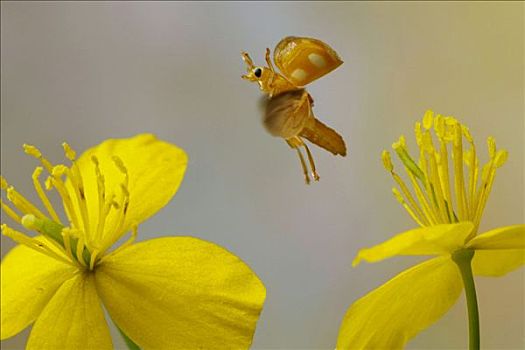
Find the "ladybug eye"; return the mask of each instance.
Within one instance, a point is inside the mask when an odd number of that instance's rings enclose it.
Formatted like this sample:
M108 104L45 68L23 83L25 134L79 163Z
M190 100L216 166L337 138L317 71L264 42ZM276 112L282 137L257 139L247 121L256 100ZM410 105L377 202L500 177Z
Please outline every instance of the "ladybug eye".
M254 71L254 75L258 78L260 78L262 74L262 69L258 67L258 69L257 67Z

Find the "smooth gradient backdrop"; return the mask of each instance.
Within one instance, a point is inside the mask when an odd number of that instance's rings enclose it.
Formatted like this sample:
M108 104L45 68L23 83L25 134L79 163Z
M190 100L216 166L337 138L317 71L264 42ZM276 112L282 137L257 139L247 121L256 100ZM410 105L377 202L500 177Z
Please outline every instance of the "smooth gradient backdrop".
M79 152L106 139L150 132L185 149L190 157L186 178L174 200L139 229L139 241L164 235L190 235L218 243L247 261L265 283L269 294L254 339L253 349L334 349L341 319L352 302L420 259L404 257L351 269L351 261L359 248L372 245L415 226L391 194L392 180L382 166L379 154L403 133L414 146L413 125L429 107L439 113L455 116L469 126L486 161L486 138L491 135L511 154L508 163L499 171L480 229L524 223L524 3L363 3L355 2L231 3L209 2L190 3L92 2L1 2L1 172L23 193L36 200L30 179L36 162L22 153L22 143L34 143L54 162L62 159L61 142L67 140ZM306 187L296 154L281 140L268 135L260 123L258 87L239 78L246 71L239 52L247 50L258 65L263 63L265 47L273 48L281 38L291 35L316 37L329 43L346 62L338 69L307 87L316 101L315 114L343 135L349 150L347 158L336 157L312 146L322 180ZM483 349L516 349L524 347L524 269L497 279L477 278ZM466 348L468 336L464 295L447 315L408 344L411 349ZM28 331L1 343L3 349L22 349ZM2 236L2 255L14 245ZM125 347L115 332L116 347Z

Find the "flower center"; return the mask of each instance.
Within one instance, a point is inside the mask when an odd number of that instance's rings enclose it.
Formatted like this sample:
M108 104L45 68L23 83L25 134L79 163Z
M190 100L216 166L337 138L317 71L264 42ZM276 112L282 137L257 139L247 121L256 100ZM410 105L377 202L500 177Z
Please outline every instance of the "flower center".
M18 192L1 176L1 188L11 205L1 202L2 210L16 222L28 229L35 231L42 236L33 238L2 223L2 233L16 241L49 256L80 268L92 270L110 246L122 237L125 221L130 199L128 186L129 180L128 171L120 158L113 156L113 163L122 175L122 179L116 191L108 194L98 158L91 156L96 180L96 191L89 199L96 202L89 205L85 189L85 180L76 161L76 154L66 142L63 146L65 155L73 164L69 167L61 164L54 166L46 159L36 147L29 145L24 145L25 152L39 160L43 166L35 169L32 177L34 187L47 213L43 212ZM53 207L39 179L44 169L50 174L45 182L45 189L49 191L55 189L62 201L64 213L70 225L65 225ZM136 227L134 227L132 236L125 246L135 239ZM105 227L110 215L113 220L110 228ZM97 208L96 213L92 208Z
M489 160L483 167L480 175L479 164L473 139L467 127L461 124L454 117L434 116L433 111L427 111L422 122L415 123L415 134L419 152L419 157L417 163L410 155L403 135L392 146L404 166L412 188L412 192L404 181L395 171L389 152L383 151L382 158L384 166L391 174L399 188L393 188L393 194L415 221L421 226L427 226L465 221L470 221L474 223L476 232L493 184L497 168L503 165L507 158L507 150L496 150L495 139L488 137ZM463 138L467 141L468 149L464 151Z

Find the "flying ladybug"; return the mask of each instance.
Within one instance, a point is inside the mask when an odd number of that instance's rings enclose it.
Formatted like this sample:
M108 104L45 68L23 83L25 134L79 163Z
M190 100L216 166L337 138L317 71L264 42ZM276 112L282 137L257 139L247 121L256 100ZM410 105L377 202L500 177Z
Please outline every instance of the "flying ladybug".
M267 66L255 66L248 53L242 51L242 58L247 66L247 73L242 78L259 84L260 88L269 97L264 101L265 111L263 122L267 130L274 136L284 138L288 145L297 151L304 174L306 184L310 183L309 171L300 148L304 147L310 165L312 177L315 181L319 180L313 157L303 138L335 155L346 156L346 147L343 138L334 130L324 124L316 118L313 112L313 99L304 86L334 70L343 63L336 52L325 43L317 39L302 37L294 37L290 36L281 40L275 47L273 60L280 73L275 70L270 57L270 49L267 47L265 58Z

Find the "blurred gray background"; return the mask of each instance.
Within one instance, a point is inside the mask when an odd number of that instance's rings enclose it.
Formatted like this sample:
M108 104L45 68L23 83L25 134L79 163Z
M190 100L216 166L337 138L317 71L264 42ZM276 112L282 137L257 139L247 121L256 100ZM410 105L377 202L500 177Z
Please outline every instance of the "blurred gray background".
M21 151L23 142L37 144L51 160L62 160L61 142L67 140L78 152L107 138L126 137L148 131L185 149L190 158L187 174L179 192L169 205L139 228L140 241L164 235L191 235L215 242L237 254L254 269L267 286L268 296L255 336L253 349L334 349L341 318L351 303L421 258L401 258L351 269L351 261L359 247L370 246L414 225L390 193L393 183L380 162L380 152L404 133L413 146L412 125L428 109L457 117L469 126L485 159L485 140L490 134L511 153L509 161L499 172L482 224L481 230L524 222L524 3L510 3L299 3L149 3L131 2L77 3L1 2L1 172L22 192L35 199L30 177L36 163ZM317 37L329 43L346 62L339 68L308 87L316 102L315 115L344 135L350 152L346 158L337 157L312 146L322 181L305 187L296 154L284 142L267 134L260 122L258 87L239 78L246 71L239 52L246 49L258 64L263 64L264 50L288 35ZM524 348L524 269L497 279L477 278L483 347L494 349ZM465 348L467 344L467 319L463 295L453 309L432 327L418 335L408 346L412 349ZM28 331L1 343L4 349L23 348ZM2 255L13 245L2 236ZM125 347L116 334L116 347Z

